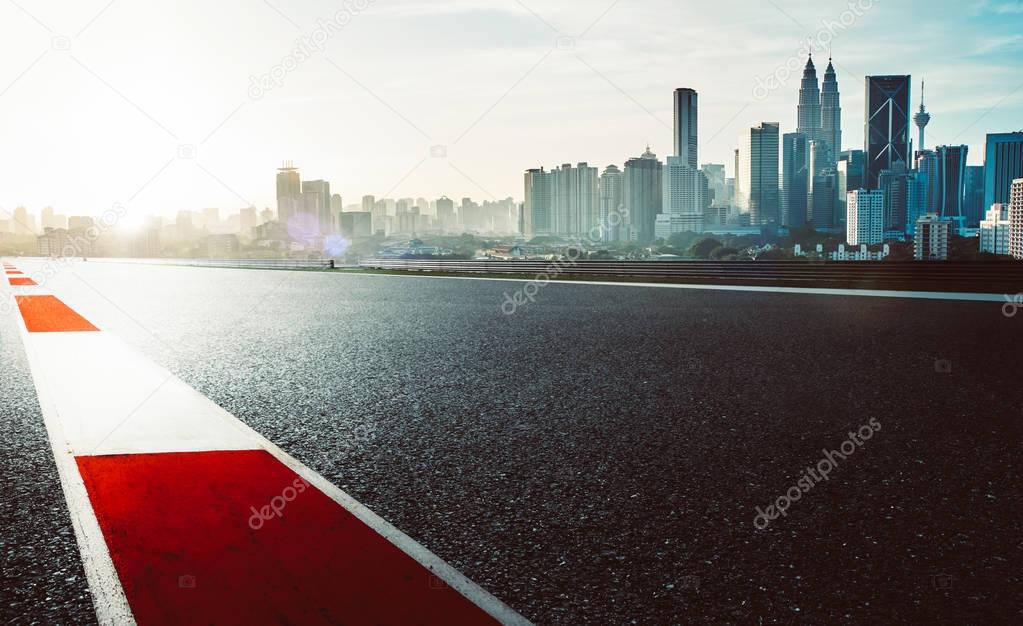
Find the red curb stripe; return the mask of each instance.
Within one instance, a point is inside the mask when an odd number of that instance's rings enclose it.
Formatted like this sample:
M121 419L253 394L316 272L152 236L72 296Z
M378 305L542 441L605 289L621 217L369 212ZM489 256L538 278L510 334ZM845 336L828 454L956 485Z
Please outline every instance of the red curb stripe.
M26 277L11 277L9 279L11 286L35 286L38 284L30 278Z
M54 296L44 295L36 296L16 296L16 301L29 332L86 332L100 330L76 313L60 300Z
M83 456L76 460L129 604L138 624L260 624L433 624L449 626L498 623L456 591L438 582L429 571L266 451L249 451ZM265 506L268 518L252 517ZM269 508L275 503L282 512L279 518Z

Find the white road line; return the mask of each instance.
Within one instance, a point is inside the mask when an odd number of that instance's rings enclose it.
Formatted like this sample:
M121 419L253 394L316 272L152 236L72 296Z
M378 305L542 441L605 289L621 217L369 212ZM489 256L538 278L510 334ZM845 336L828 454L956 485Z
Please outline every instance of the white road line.
M770 293L867 297L961 301L994 302L1005 303L1004 295L979 293L851 289L724 285L717 285L600 281L580 281L552 279L548 281L540 281L546 284L640 288L649 288ZM368 272L354 275L361 276L375 276L393 278L425 278L441 280L465 280L526 283L537 282L537 278L504 278L461 276L435 276L415 274L403 275ZM352 275L339 272L338 275Z

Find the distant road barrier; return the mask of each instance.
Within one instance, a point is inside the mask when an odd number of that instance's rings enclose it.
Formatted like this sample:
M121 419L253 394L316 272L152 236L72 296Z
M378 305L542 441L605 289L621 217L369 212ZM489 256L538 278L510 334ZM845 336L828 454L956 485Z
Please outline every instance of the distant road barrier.
M540 262L534 261L443 261L388 259L368 259L360 262L360 267L369 269L478 274L504 274L530 277L543 276L552 280L562 276L600 276L619 279L638 278L707 284L728 284L940 291L955 291L1012 294L1023 292L1023 263L1004 262L845 262L789 261L734 261L730 262L700 261L629 262L613 261Z
M266 259L158 259L110 258L88 258L91 261L161 265L234 268L265 269L332 269L336 267L333 260Z

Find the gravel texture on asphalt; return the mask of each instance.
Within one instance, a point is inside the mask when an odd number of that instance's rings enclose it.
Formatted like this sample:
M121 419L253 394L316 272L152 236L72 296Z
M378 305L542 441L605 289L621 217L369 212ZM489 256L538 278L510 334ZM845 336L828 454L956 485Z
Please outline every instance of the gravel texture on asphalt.
M14 316L0 314L0 624L36 624L49 626L61 624L95 624L96 618L50 446ZM7 289L0 289L0 297L8 298Z
M525 283L338 274L120 265L89 262L63 270L46 284L74 308L152 357L538 624L835 623L1020 623L1023 553L1020 453L1023 440L1023 320L1004 318L999 304L558 284L538 289L534 302L506 316L501 303ZM2 532L5 562L17 566L13 583L4 585L2 607L27 612L24 622L85 621L88 598L29 379L4 367ZM756 507L766 508L872 417L882 428L765 530L755 529ZM3 327L5 363L22 362L6 320Z

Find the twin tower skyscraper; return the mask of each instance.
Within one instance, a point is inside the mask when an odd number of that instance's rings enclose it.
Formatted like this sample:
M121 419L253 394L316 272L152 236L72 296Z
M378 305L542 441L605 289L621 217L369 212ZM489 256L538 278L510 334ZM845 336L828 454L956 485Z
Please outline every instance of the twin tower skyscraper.
M840 96L835 69L830 59L824 75L823 83L819 88L817 73L811 56L805 66L800 88L797 118L797 132L805 135L807 141L821 141L827 144L832 162L837 161L842 145L841 114Z

